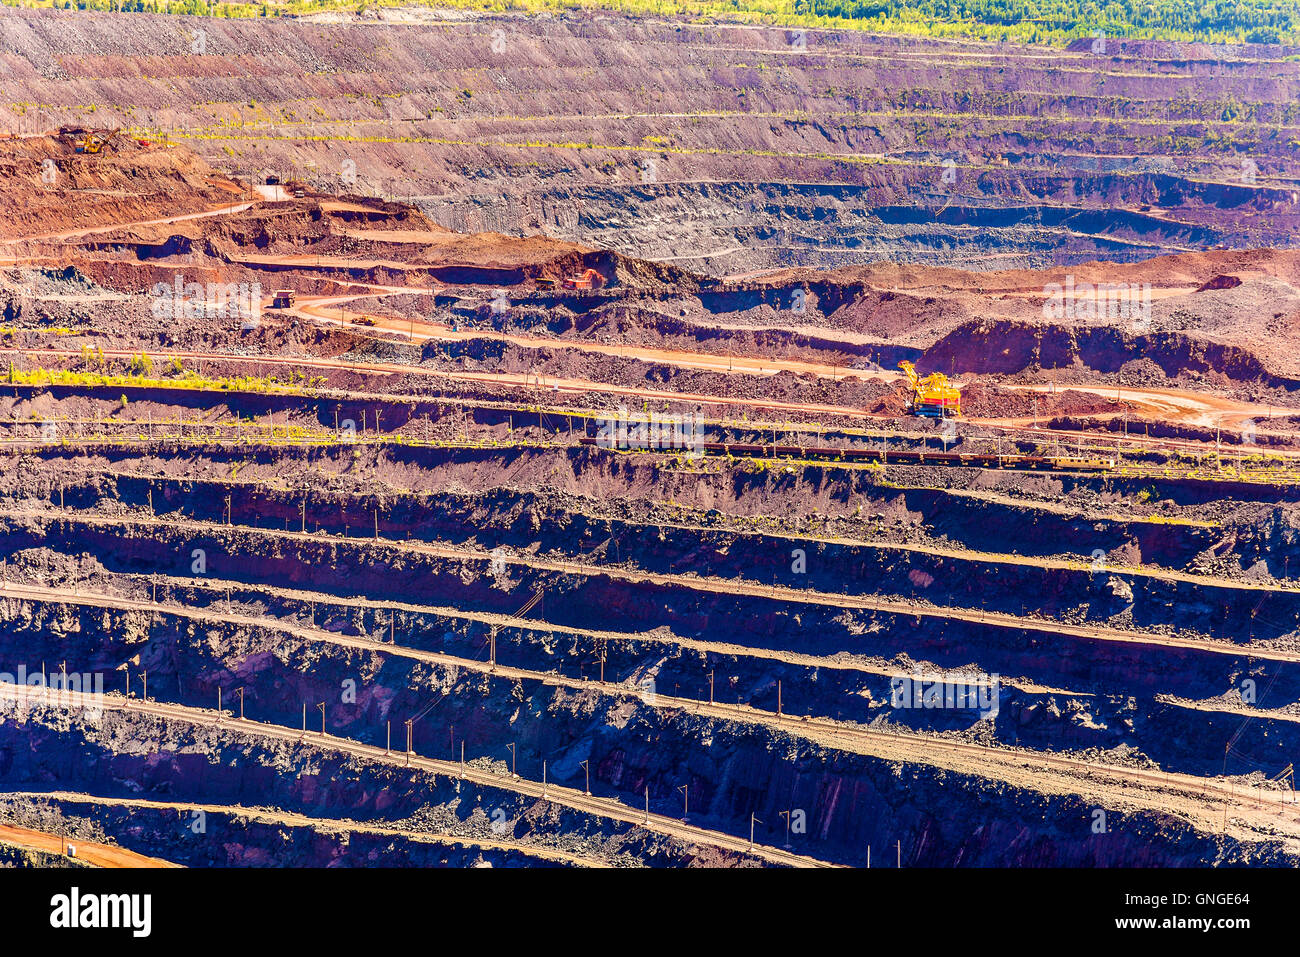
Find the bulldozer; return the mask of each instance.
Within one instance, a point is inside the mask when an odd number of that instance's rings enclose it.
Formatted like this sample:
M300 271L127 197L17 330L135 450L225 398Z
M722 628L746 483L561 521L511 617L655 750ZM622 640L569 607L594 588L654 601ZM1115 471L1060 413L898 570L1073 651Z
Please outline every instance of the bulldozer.
M911 361L904 360L898 364L906 375L912 391L911 405L908 411L915 415L936 418L948 418L961 416L961 399L960 390L950 384L948 378L943 373L935 372L921 379Z

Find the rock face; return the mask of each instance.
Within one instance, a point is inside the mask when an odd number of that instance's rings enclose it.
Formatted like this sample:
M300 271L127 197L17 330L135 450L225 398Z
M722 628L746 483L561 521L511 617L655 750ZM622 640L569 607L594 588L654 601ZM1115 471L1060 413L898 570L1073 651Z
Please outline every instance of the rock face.
M1199 292L1222 289L1230 289L1238 287L1242 285L1242 281L1238 276L1224 275L1217 275L1201 285L1197 290Z
M891 727L1026 750L1102 754L1141 767L1213 776L1224 766L1206 743L1233 735L1251 762L1283 766L1300 743L1300 728L1281 716L1189 707L1222 696L1251 665L1247 641L1288 640L1300 603L1294 592L1243 595L1230 585L1152 578L1129 564L1184 569L1213 547L1253 579L1262 574L1245 527L1233 542L1218 527L1120 520L1113 513L1124 485L1106 481L1107 518L1092 520L918 489L891 489L829 470L807 470L805 486L775 475L645 475L652 466L555 455L508 470L533 490L444 491L433 511L404 494L385 500L378 544L354 534L367 517L349 509L349 488L374 489L371 465L353 464L345 481L312 492L313 537L285 541L279 533L298 513L298 493L211 480L117 473L108 483L61 458L57 494L71 511L43 517L29 511L0 526L9 582L81 580L83 596L167 581L159 606L122 610L10 596L0 603L0 660L64 660L117 678L123 663L148 672L152 696L197 711L211 708L219 688L242 687L255 720L296 729L304 702L331 699L324 715L333 736L384 747L386 726L437 701L436 718L420 726L417 753L440 758L464 740L470 760L497 760L506 746L532 779L544 760L552 783L585 783L585 761L597 792L668 814L686 782L693 815L713 829L743 835L750 815L779 822L782 809L803 811L800 848L825 859L855 864L900 842L906 865L1121 866L1290 861L1288 849L1267 839L1228 845L1166 815L1109 808L1106 835L1090 836L1095 802L1017 781L835 748L806 735L797 715L826 715L854 728ZM0 782L8 790L90 790L108 800L148 794L406 828L423 813L469 837L511 836L590 856L679 865L698 851L638 845L632 831L505 797L495 791L341 757L312 743L266 745L181 723L166 728L119 716L85 728L65 716L0 715ZM506 585L483 564L442 558L389 543L494 542L506 555L578 553L588 562L627 556L653 576L700 568L721 579L790 582L789 540L759 526L740 533L723 523L758 500L766 513L801 514L813 507L842 534L808 545L800 586L850 597L908 596L933 608L979 609L979 620L920 617L695 591L685 579L628 588L605 574L554 574L512 569ZM478 852L356 835L343 843L333 829L286 828L214 811L208 841L180 840L174 817L77 807L74 800L57 810L95 821L127 846L194 865L473 863ZM966 674L972 665L1002 678L991 723L963 709L900 711L891 705L892 677L922 667ZM539 586L550 596L545 619L499 630L498 659L534 678L413 661L389 650L433 652L482 663L490 621L515 611L517 594ZM1102 644L1058 629L1088 621L1125 629L1135 623L1242 645L1240 650ZM775 713L779 699L790 724L776 729L692 711L688 702L709 695L705 667L718 673L717 696ZM1107 556L1108 571L980 556L1012 539L1053 557L1083 542ZM383 467L453 485L466 460L393 447ZM644 521L644 510L662 498L720 506L716 528ZM167 574L196 546L206 549L209 574L235 582L234 594ZM1286 664L1269 683L1269 702L1300 694L1296 667ZM942 555L899 548L922 529L961 549ZM484 851L494 866L555 862L525 849ZM1056 479L1055 495L1078 502L1104 486ZM1258 529L1274 560L1295 552L1265 520ZM125 530L99 528L77 517L125 511ZM155 528L130 522L131 511L149 504L165 521ZM1026 614L1025 627L990 626L982 615ZM493 485L493 464L472 462L476 480ZM865 544L888 520L895 543ZM722 653L701 653L722 634L735 644ZM688 707L660 707L655 695L682 697ZM391 625L390 601L408 606ZM35 813L15 798L10 813Z
M22 11L0 18L0 80L5 102L30 104L21 115L0 108L0 131L27 132L84 122L90 104L98 125L167 132L218 168L261 184L268 170L332 190L412 198L439 223L462 232L542 233L719 275L798 265L825 267L893 259L985 269L1104 260L1129 261L1190 247L1292 245L1300 219L1296 193L1297 153L1273 128L1295 122L1300 67L1291 51L1273 47L1116 44L1100 57L1082 43L1066 51L818 31L796 50L787 31L682 25L624 19L484 17L389 26L343 16L328 25L288 19L225 20ZM1226 126L1225 103L1254 122Z
M1134 599L1132 587L1122 579L1112 576L1106 581L1106 588L1113 600L1126 606L1132 606Z
M468 18L454 22L191 20L42 11L0 16L0 123L26 134L0 141L0 340L8 356L0 412L0 671L102 677L101 710L0 694L0 816L197 865L748 865L793 863L780 841L821 862L948 866L1296 864L1300 826L1279 788L1300 747L1296 430L1300 388L1300 249L1194 247L1293 240L1297 159L1279 131L1296 128L1296 50L1129 47L1044 51L819 32L806 49L782 32L605 19ZM937 422L912 415L903 361L959 381L965 412ZM40 133L86 114L134 129L97 155ZM208 807L207 831L189 826L194 801Z

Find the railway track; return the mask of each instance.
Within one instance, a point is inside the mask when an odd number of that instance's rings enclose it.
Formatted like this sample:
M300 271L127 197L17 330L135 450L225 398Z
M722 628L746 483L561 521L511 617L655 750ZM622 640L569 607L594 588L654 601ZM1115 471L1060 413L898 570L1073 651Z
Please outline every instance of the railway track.
M780 444L703 443L702 455L788 462L800 466L825 463L840 468L897 465L943 466L1022 471L1116 474L1129 479L1180 479L1198 481L1240 481L1259 484L1294 485L1300 482L1300 469L1256 467L1234 470L1229 475L1203 467L1144 466L1104 457L1015 455L991 453L945 453L922 450L893 450L864 448L799 446ZM599 447L597 440L586 436L575 441L510 441L434 440L366 434L345 438L327 430L295 435L296 427L239 425L195 425L189 434L166 431L161 421L150 428L152 435L129 434L61 437L53 440L9 436L0 438L0 452L71 448L87 451L130 448L254 449L385 447L390 446L452 450L514 450L555 451L576 447ZM614 451L674 458L689 450L632 449ZM233 429L238 433L231 437L220 432Z
M198 811L256 822L311 829L319 832L341 834L367 834L401 839L415 843L435 845L454 844L469 848L515 851L538 859L577 866L603 869L612 866L606 862L526 842L439 831L420 831L346 819L324 818L266 808L191 802L174 802L115 796L110 797L63 791L6 791L5 796L8 800L55 801L65 804L83 804L98 807L173 811L181 813ZM78 857L83 857L81 850L83 842L77 841Z
M894 421L899 417L895 414L875 413L852 407L638 388L531 373L474 372L426 368L415 364L362 362L309 356L295 357L170 350L149 354L154 358L296 369L309 368L382 376L417 376L568 394L600 394L674 403L693 403L703 406L756 408L788 414ZM1208 453L1215 445L1187 440L1124 436L1125 446L1167 453ZM1079 432L1017 425L998 419L971 418L962 421L1012 434L1034 435L1058 441L1078 440ZM53 348L16 349L0 349L0 354L80 359L81 352ZM1300 449L1270 449L1268 454L1281 460L1300 460ZM925 453L927 463L944 464L931 456L942 454L964 454L986 459L1011 458L988 453ZM129 360L136 354L130 350L104 349L104 357ZM1119 445L1120 438L1105 436ZM1071 456L1045 457L1066 460ZM1025 463L1024 468L1043 467ZM889 452L891 460L898 453ZM1088 458L1106 459L1101 455Z
M1049 456L991 453L937 452L926 450L913 450L864 447L860 448L806 445L702 442L697 446L704 454L759 458L785 458L805 460L842 461L888 464L944 465L1018 470L1115 471L1118 460L1104 455L1082 456ZM589 447L604 447L598 438L583 436L578 439L579 444ZM673 454L675 450L667 449L665 454Z
M243 625L263 623L306 640L321 642L354 650L393 655L509 679L534 681L571 690L635 699L652 708L763 726L848 752L888 759L902 758L922 765L946 767L943 756L964 756L979 766L982 776L998 778L997 768L1048 768L1127 790L1140 782L1152 807L1163 807L1158 794L1171 790L1228 808L1253 809L1270 817L1300 838L1300 805L1295 804L1293 795L1219 779L1090 762L1054 754L958 741L951 738L900 729L879 730L819 716L782 714L739 703L735 705L649 692L623 682L584 681L546 672L344 636L269 619L195 611L181 606L174 608L141 600L98 594L67 595L65 590L41 587L7 585L0 597L25 597L36 600L172 614ZM461 767L453 762L437 762L440 767ZM603 807L603 798L586 807ZM328 741L353 740L327 735ZM499 777L489 773L485 781Z
M380 538L362 537L343 539L358 546L417 553L447 560L506 565L583 577L604 577L621 581L683 588L700 592L766 598L776 601L871 611L917 619L958 620L999 628L1050 633L1092 640L1181 649L1246 658L1292 662L1300 661L1300 652L1257 645L1242 646L1227 642L1084 625L1007 613L910 602L773 585L743 580L699 577L535 557L493 554L489 551ZM337 537L314 532L272 529L243 525L223 525L173 518L106 516L0 509L0 516L108 527L195 528L208 535L222 535L232 530L274 541L337 542Z
M729 834L699 827L659 814L636 810L614 798L598 797L575 789L513 775L500 774L469 765L425 757L413 753L392 751L338 736L295 729L185 706L126 698L116 692L98 696L67 690L0 684L0 699L28 706L32 699L58 709L97 709L149 716L214 729L222 729L293 744L309 744L323 750L331 750L385 765L410 768L542 800L692 842L759 858L771 864L800 868L838 866L832 863L739 838Z
M910 732L852 727L824 718L781 715L744 705L721 704L657 695L656 707L724 720L759 724L850 753L944 769L1057 793L1079 793L1094 799L1115 801L1118 795L1131 804L1184 817L1192 823L1220 813L1246 816L1247 824L1277 827L1293 839L1300 840L1300 807L1289 794L1215 779L1087 762L1053 754L987 746ZM773 863L799 867L834 865L823 861L748 842L728 834L694 827L664 815L636 811L615 798L598 797L573 789L402 752L392 752L348 738L264 723L188 706L123 698L116 691L93 702L107 709L142 713L214 727L223 727L346 752L367 759L416 768L557 803L588 812L741 853L751 853ZM84 706L89 696L37 688L41 701L63 707ZM551 676L506 667L500 673L565 684ZM636 690L621 687L588 685L586 690L641 697ZM31 698L28 690L0 684L0 698ZM1052 771L1063 777L1051 781L1039 777Z

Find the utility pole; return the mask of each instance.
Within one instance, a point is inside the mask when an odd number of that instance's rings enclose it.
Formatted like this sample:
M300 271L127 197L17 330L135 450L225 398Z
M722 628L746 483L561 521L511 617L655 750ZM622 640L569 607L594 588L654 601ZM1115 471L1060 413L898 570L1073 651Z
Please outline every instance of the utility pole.
M147 670L142 670L141 674L142 686L142 700L146 702L148 701L147 690Z
M689 784L683 786L679 786L677 790L682 791L684 796L683 822L685 823L688 819Z
M511 754L511 778L517 780L519 775L516 772L516 747L514 742L512 742L506 745Z
M586 783L584 792L586 796L591 796L590 787L590 775L589 762L585 760L580 763L586 773Z
M320 710L322 719L321 732L322 736L326 736L325 719L326 721L325 702L320 702L317 706Z
M756 822L760 822L755 813L751 811L751 823L749 847L749 851L753 853L755 846L755 837L754 826Z
M714 671L712 668L708 674L709 682L709 700L711 705L714 705Z

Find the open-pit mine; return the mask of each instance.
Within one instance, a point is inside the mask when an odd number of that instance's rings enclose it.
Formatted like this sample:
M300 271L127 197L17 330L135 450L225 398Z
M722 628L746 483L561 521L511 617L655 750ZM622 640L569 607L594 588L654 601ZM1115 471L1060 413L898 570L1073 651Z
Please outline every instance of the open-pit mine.
M1051 47L600 15L330 14L239 19L3 8L0 48L0 864L112 867L1056 867L1300 866L1293 762L1300 757L1300 47L1124 41Z

